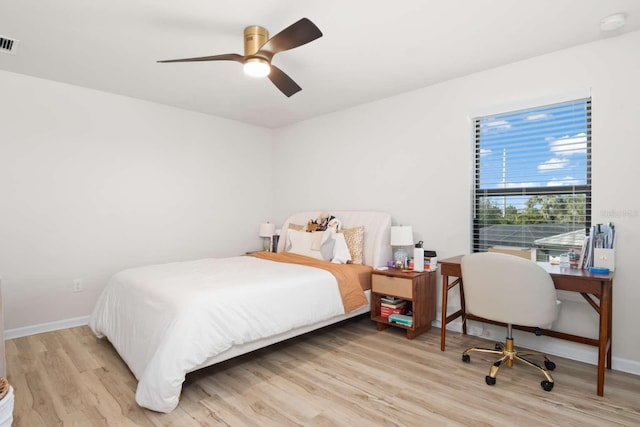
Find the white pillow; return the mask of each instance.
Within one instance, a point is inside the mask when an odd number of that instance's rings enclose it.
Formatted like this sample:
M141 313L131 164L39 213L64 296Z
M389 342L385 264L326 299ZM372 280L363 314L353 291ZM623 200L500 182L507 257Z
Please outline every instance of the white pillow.
M311 233L304 231L300 231L289 229L287 232L288 243L287 247L290 245L288 252L299 254L322 260L332 260L333 256L334 239L328 239L321 245L319 250L313 250L314 242L319 236L314 236L315 233Z
M340 233L333 233L332 240L334 241L333 252L333 256L331 260L332 263L345 264L352 259L348 246L345 239L344 234Z

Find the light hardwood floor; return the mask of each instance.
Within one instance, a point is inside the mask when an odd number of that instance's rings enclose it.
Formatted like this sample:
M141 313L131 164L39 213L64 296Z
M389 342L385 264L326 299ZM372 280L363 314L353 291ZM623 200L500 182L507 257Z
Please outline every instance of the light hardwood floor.
M6 344L8 378L15 390L14 426L207 426L211 425L248 426L431 426L448 425L589 426L640 425L640 377L614 371L607 371L604 398L596 395L596 366L553 357L557 366L554 377L556 383L552 392L544 392L539 384L542 379L534 370L518 365L502 368L495 386L487 386L484 380L492 358L473 353L470 365L461 362L461 351L470 345L493 345L481 339L449 333L446 353L439 350L439 329L433 329L414 340L407 340L402 330L391 328L379 332L367 317L353 319L187 375L179 407L170 414L161 414L138 407L134 400L136 380L107 340L96 340L87 326L10 340Z

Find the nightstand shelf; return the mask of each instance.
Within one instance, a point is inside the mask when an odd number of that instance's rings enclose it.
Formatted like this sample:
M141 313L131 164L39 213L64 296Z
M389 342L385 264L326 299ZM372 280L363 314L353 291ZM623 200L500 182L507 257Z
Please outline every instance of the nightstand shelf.
M374 270L372 276L371 299L371 319L376 322L378 330L383 330L389 325L407 330L407 338L412 339L431 328L431 323L436 317L436 294L435 271L418 272L390 269L388 270ZM389 322L387 318L383 318L380 314L380 297L391 296L407 300L411 305L413 313L413 322L412 326Z

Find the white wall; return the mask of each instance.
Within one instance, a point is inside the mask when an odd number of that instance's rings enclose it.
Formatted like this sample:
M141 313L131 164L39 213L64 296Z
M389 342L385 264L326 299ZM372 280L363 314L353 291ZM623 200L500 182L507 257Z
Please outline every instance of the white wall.
M108 278L121 269L139 265L218 256L237 255L261 246L257 231L259 223L270 218L272 186L271 174L272 132L266 129L119 96L0 71L0 265L7 330L88 315ZM85 292L71 293L72 282L76 277L83 280Z
M640 151L637 135L637 122L640 115L640 49L640 31L501 67L303 122L277 130L275 134L275 218L281 222L290 211L314 209L375 209L391 212L396 223L413 225L416 240L424 240L427 249L436 249L441 258L470 252L470 212L472 163L470 117L474 114L501 106L507 109L531 101L540 101L585 88L591 88L593 112L593 222L615 222L618 234L614 298L613 353L619 368L640 372L640 340L635 339L640 318L638 307L640 292L635 265L640 239L640 201L636 196L640 173L637 165ZM571 317L571 329L583 330L585 322L595 322L595 314L585 302L575 304L582 313Z
M412 224L417 239L444 257L469 252L471 165L470 114L558 96L578 89L591 88L593 97L593 221L615 221L619 234L614 297L614 365L640 373L640 343L637 339L639 289L633 267L639 242L640 209L634 185L640 182L635 124L640 114L640 50L640 31L502 67L303 122L274 132L248 125L109 94L0 71L0 263L7 330L88 315L110 275L125 267L201 257L234 255L260 246L256 225L269 218L280 222L293 211L320 209L373 209L391 212L396 223ZM585 303L574 303L579 308L563 309L572 329L588 329L596 317ZM72 279L83 278L85 292L71 293Z

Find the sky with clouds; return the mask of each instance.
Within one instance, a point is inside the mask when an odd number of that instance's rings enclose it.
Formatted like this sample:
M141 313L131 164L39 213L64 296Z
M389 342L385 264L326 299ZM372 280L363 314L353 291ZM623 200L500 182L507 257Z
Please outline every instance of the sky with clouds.
M480 188L558 187L562 186L583 185L587 183L587 127L586 100L572 102L480 118Z

